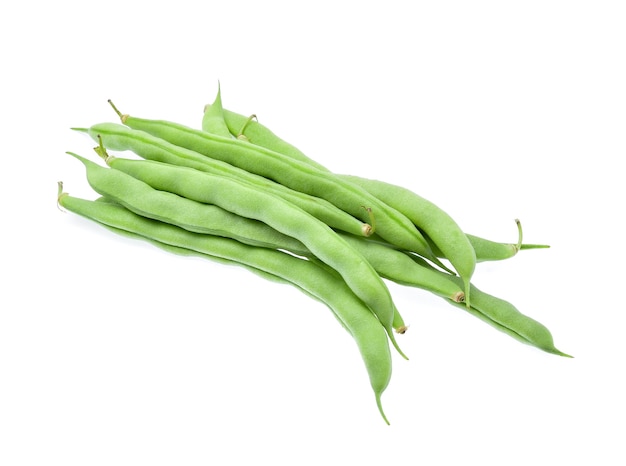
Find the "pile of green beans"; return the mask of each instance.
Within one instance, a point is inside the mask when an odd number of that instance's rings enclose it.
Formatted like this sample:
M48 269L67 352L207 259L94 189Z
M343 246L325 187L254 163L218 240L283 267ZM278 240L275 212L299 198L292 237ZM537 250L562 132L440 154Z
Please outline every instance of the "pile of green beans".
M98 144L94 149L102 164L72 152L67 153L83 164L89 184L100 197L92 200L70 196L59 181L57 202L62 208L93 221L114 232L151 243L173 254L192 255L223 263L239 265L268 280L290 284L327 306L354 340L360 352L380 414L388 425L380 400L391 378L392 348L407 360L395 337L408 329L392 298L387 281L428 291L459 307L519 341L552 354L570 357L556 348L550 330L508 302L476 288L471 280L478 262L510 259L522 250L549 246L523 243L521 223L517 219L518 237L516 243L502 243L468 234L441 208L410 190L382 181L335 173L315 161L259 123L254 115L249 117L223 109L220 90L212 103L206 106L198 129L171 121L139 118L122 113L109 101L121 122L101 122L86 128L72 128L88 135ZM109 151L130 152L130 157L112 155Z

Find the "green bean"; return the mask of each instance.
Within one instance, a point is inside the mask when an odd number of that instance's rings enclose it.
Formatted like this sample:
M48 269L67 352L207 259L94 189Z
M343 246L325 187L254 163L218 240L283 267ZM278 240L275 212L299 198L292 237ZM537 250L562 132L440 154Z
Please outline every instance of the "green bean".
M367 211L362 206L370 208L376 216L376 232L385 239L406 249L414 251L441 267L446 267L433 253L422 235L406 217L360 187L339 178L331 173L317 169L303 162L292 159L282 154L240 140L227 138L211 134L169 121L144 119L122 114L115 108L123 124L135 129L142 130L175 144L195 151L212 158L216 158L249 171L274 180L297 191L304 192L327 200L343 210L368 223L370 219Z
M462 305L465 310L515 339L550 353L566 357L572 357L555 348L552 334L544 325L532 318L522 313L511 303L482 291L472 284L472 304L470 308ZM449 280L460 285L462 282L460 278L440 272L434 268L420 257L412 255L415 264L431 270L433 274L438 274L443 279ZM459 305L451 300L446 300L452 304Z
M381 396L390 381L392 364L386 332L378 320L338 276L312 262L275 250L250 246L230 239L190 232L172 225L140 216L113 202L86 201L63 192L60 184L58 203L67 210L97 222L117 232L149 241L167 251L179 254L199 256L243 266L267 278L290 283L300 288L307 294L326 304L355 340L366 368L379 411L385 422L389 423L382 407Z
M72 152L67 153L81 161L87 169L88 180L95 191L104 196L108 196L138 214L160 220L172 223L191 231L227 237L252 245L274 249L282 249L304 256L311 253L302 243L290 236L280 233L263 222L242 217L217 206L204 204L186 199L168 192L154 190L148 185L128 175L102 167Z
M218 91L213 104L206 106L203 114L202 125L202 130L208 132L230 138L233 137L229 131L224 118L222 104L220 87L218 82Z
M248 172L219 160L212 159L192 151L174 145L142 131L134 130L120 124L108 123L95 124L89 128L72 128L75 130L86 133L96 141L100 138L105 147L112 150L125 151L131 151L144 159L158 161L175 165L185 166L210 173L229 176L262 188L267 191L293 203L333 228L357 235L361 234L367 236L371 234L372 227L341 210L326 200L295 191L268 179Z
M488 294L478 289L472 284L472 289L473 303L472 308L475 312L475 315L501 331L509 335L517 340L535 347L549 353L565 357L573 357L570 355L562 352L555 347L553 337L551 333L544 325L528 316L521 313L514 305L507 301Z
M114 198L118 203L124 193L118 187L125 178L134 178L144 186L150 186L154 193L143 188L145 198L153 200L161 193L176 195L182 200L216 205L243 217L262 221L282 233L297 239L303 244L318 258L338 271L357 296L365 302L380 320L396 350L405 358L396 341L393 332L393 321L396 310L389 291L383 281L369 263L326 225L305 212L280 198L225 177L217 176L191 169L145 160L131 160L101 154L114 170L107 169L80 157L86 168L89 183L100 194ZM142 194L130 191L132 195L124 196L122 204L130 208ZM161 219L163 211L157 203L146 216ZM195 221L202 223L204 218L196 214ZM180 202L180 210L189 209Z

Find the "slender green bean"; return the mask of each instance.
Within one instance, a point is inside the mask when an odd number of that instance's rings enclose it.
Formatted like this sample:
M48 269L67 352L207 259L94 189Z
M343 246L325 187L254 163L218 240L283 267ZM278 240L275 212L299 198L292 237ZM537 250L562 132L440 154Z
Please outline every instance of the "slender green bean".
M60 183L58 201L65 209L97 222L119 233L147 240L167 251L179 254L199 256L246 267L266 278L292 284L328 306L344 327L354 338L366 367L379 411L385 422L389 423L382 407L381 397L390 380L392 363L386 332L378 320L356 296L339 276L312 262L278 251L246 245L235 240L190 232L175 226L138 215L114 202L99 202L80 199L63 192Z
M517 340L540 349L549 353L566 357L572 357L562 352L555 347L552 334L544 325L532 318L522 313L511 303L479 290L476 286L472 285L472 294L473 298L471 307L461 306L467 311ZM439 274L442 278L461 285L461 278L442 273L434 268L420 257L411 255L417 265L430 269L435 274ZM446 300L452 304L458 304L451 300Z
M108 196L138 214L175 224L190 231L228 237L249 244L274 249L283 249L302 256L311 254L307 247L292 237L281 233L262 222L242 217L217 206L205 204L189 200L168 192L155 190L146 184L120 172L101 167L89 160L74 153L67 152L85 165L88 175L88 180L96 192L104 196Z
M521 313L514 305L507 301L484 292L472 285L472 292L474 297L473 306L481 315L486 317L485 321L516 339L522 342L538 348L549 353L565 357L573 357L570 355L562 352L555 347L553 337L550 331L544 325L528 316Z

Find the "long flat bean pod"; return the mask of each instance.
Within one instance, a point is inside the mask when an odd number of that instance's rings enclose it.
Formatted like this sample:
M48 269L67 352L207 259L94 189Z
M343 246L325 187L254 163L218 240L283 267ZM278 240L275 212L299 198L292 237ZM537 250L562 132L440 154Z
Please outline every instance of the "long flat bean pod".
M78 154L67 152L86 166L89 183L95 191L116 201L140 215L172 223L191 231L227 237L249 244L274 249L284 249L300 255L311 254L307 247L292 237L281 233L262 222L237 215L218 206L205 204L186 199L172 193L156 190L145 183L121 172L102 167Z
M544 325L532 318L520 312L512 303L484 292L472 285L472 295L474 298L472 302L472 310L475 310L474 315L517 340L542 350L549 353L565 357L573 357L555 348L553 335Z
M396 283L419 288L429 291L443 298L452 303L462 303L464 298L462 287L463 283L461 279L442 272L434 268L417 256L399 251L383 244L355 237L343 236L370 261L380 275ZM472 296L476 296L469 307L461 304L469 313L518 340L541 349L547 352L563 356L569 356L555 348L552 335L544 325L523 314L509 302L488 294L472 285Z
M246 245L235 240L190 232L175 226L135 214L117 203L90 201L74 197L62 192L60 187L58 201L61 206L70 211L106 226L114 231L149 241L167 251L179 254L199 256L243 266L267 278L285 282L295 285L311 296L326 304L355 340L366 368L379 411L385 422L389 423L382 407L381 397L391 378L392 364L386 332L378 320L338 276L312 262L278 251Z
M517 340L540 349L549 353L567 357L572 357L555 348L552 334L543 324L519 311L514 305L507 301L489 294L480 290L475 286L471 285L473 298L471 307L462 306L467 311ZM461 285L461 279L437 270L421 258L414 255L410 255L414 262L419 266L430 269L433 273L441 276L442 278ZM446 300L452 304L458 304L451 300Z
M388 241L419 254L440 266L445 267L433 253L422 235L406 217L363 189L332 174L274 151L236 139L232 139L198 130L171 121L139 118L118 112L122 123L134 129L142 130L168 141L174 144L226 162L246 170L274 180L297 191L323 198L354 216L368 222L370 218L364 206L371 210L375 215L377 233Z
M143 131L135 130L120 124L110 123L100 123L87 128L73 128L76 130L87 133L96 141L100 140L107 149L119 151L130 151L142 158L192 168L214 174L229 176L243 182L247 182L263 189L293 203L333 228L357 235L361 234L367 236L371 234L372 227L352 216L325 200L296 191L261 176L253 174L217 159L213 159L181 147L177 146Z
M105 161L114 169L107 169L80 157L87 170L88 181L94 190L119 202L124 195L122 204L128 207L134 205L140 195L134 191L130 196L118 187L128 177L148 188L137 188L146 191L143 196L152 200L162 193L174 195L187 202L196 202L200 205L214 204L243 217L262 221L282 233L297 239L322 261L337 270L357 296L363 300L378 317L397 351L405 357L397 344L393 331L393 321L396 310L388 289L380 277L368 262L326 225L305 212L282 199L226 177L217 176L184 167L144 160L133 160L108 156ZM146 208L147 216L159 219L162 209L158 205L151 211ZM204 219L199 214L194 220L201 223Z

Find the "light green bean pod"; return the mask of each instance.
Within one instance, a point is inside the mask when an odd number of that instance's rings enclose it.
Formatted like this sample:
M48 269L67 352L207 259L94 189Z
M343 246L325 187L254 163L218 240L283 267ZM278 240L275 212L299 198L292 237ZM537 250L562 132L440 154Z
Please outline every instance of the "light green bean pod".
M431 292L441 297L460 303L465 302L465 294L462 288L455 282L448 279L448 275L432 268L420 266L406 253L381 243L348 235L341 235L345 240L365 257L382 277L402 285L420 288Z
M472 294L473 298L471 307L461 306L467 311L499 330L507 334L517 340L540 349L549 353L567 357L572 357L562 352L555 347L552 334L545 326L536 320L520 312L514 305L507 301L484 292L472 284ZM418 266L430 269L435 274L439 274L443 278L459 285L462 283L461 278L440 272L434 268L420 257L413 254L408 254ZM454 301L446 300L450 303L457 305Z

